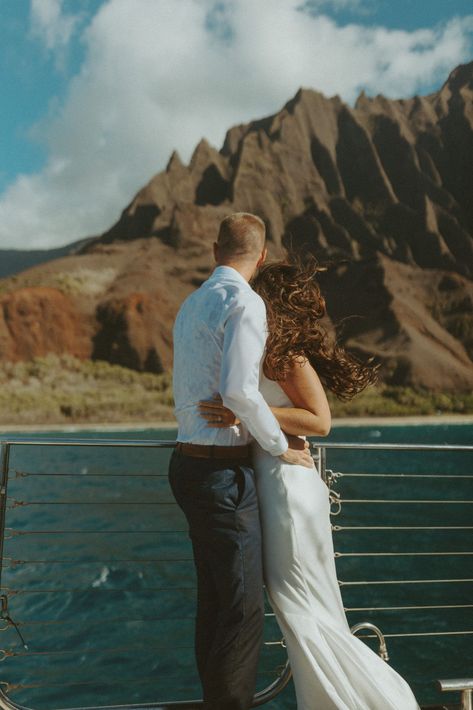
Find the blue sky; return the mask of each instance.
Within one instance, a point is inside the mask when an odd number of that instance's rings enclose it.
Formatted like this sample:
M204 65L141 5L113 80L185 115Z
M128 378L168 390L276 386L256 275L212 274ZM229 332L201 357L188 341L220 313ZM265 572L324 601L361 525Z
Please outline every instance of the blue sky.
M0 67L2 84L0 190L0 247L28 248L59 245L108 228L134 193L156 172L163 168L172 149L177 148L186 161L202 135L219 148L229 126L277 111L303 84L352 102L363 88L369 95L381 92L391 97L428 93L438 88L456 64L473 60L473 0L222 0L0 0Z
M1 156L0 175L0 191L19 174L40 169L47 157L44 148L29 135L31 126L48 114L49 102L64 99L70 79L79 69L84 56L79 36L75 35L70 45L64 65L60 66L51 53L45 49L42 41L32 33L30 23L30 0L0 0L1 25L0 68L2 83L2 109L0 113ZM84 23L102 4L101 0L90 2L80 0L74 4L84 7Z

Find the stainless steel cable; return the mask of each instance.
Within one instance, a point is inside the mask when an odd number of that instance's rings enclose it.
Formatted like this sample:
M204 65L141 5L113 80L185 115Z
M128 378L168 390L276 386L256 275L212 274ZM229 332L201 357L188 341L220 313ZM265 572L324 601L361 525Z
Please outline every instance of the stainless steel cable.
M16 624L21 627L42 626L73 626L77 625L84 626L93 626L106 624L125 623L146 623L160 621L182 621L186 620L193 621L195 617L191 616L186 617L184 616L149 617L137 618L139 617L114 617L95 619L78 619L74 618L66 619L24 620L25 621L17 620ZM11 626L8 626L4 628L0 628L0 631L4 631Z
M89 477L118 478L122 477L131 479L138 478L163 478L167 479L167 474L153 473L124 473L82 472L41 472L13 470L15 477L19 478L36 476L37 477L46 476L79 478L84 479ZM473 474L422 474L400 473L373 473L351 472L346 473L336 471L333 475L335 479L350 477L377 478L436 478L449 480L450 479L469 479L473 478Z
M111 593L128 593L145 592L168 591L195 591L195 587L168 586L158 587L118 588L86 587L78 588L74 587L62 588L45 588L15 589L4 586L1 586L0 589L10 596L24 594L67 593L74 593L91 592L96 593L100 592Z
M459 631L444 631L422 632L390 633L386 633L382 635L386 638L423 637L440 636L473 635L473 630L461 630ZM373 634L365 634L367 635L359 636L359 638L378 638Z
M71 564L75 566L81 565L127 563L149 564L163 562L193 562L193 557L177 558L164 558L146 559L142 558L128 559L98 559L92 560L56 559L36 559L22 560L5 557L4 561L10 564L5 566L13 568L20 565L37 564Z
M99 649L90 647L84 648L61 650L48 650L48 649L32 651L31 650L18 652L13 649L0 649L0 662L4 661L9 658L16 657L48 656L61 657L87 653L92 654L97 656L123 652L130 653L137 651L142 651L142 646L125 645L125 646ZM147 650L152 651L169 651L169 645L147 645ZM184 645L173 645L172 651L181 650L194 650L194 644L186 644ZM275 641L268 641L262 642L264 646L282 645L281 640Z
M90 686L102 687L113 686L130 686L130 680L110 680L98 679L96 680L82 680L62 682L54 682L49 681L45 682L11 683L4 681L0 684L5 687L5 691L9 694L17 693L23 690L29 690L43 688L58 688ZM139 684L142 685L149 683L156 683L156 674L142 679L133 677L133 685ZM166 677L174 677L177 681L179 676L170 675L166 672Z
M35 619L19 620L15 622L19 627L44 626L73 626L77 625L84 626L100 626L104 624L145 623L166 621L195 621L195 615L191 616L168 616L134 617L108 617L96 619L78 619L74 617L67 619L49 619L39 620ZM272 618L276 615L271 612L267 612L263 615L267 618ZM11 624L7 624L4 628L0 628L0 632L5 631L11 627Z
M437 579L397 580L375 580L353 581L343 581L339 580L339 586L351 586L374 585L381 585L414 584L432 584L436 583L440 584L447 583L469 583L473 582L473 578L460 578L456 579Z
M37 476L73 477L84 479L90 477L98 477L109 478L122 477L131 479L138 478L168 478L167 474L153 473L114 473L92 472L51 472L32 472L15 470L14 473L17 478Z
M350 557L382 557L405 556L473 556L473 551L436 551L432 552L335 552L335 558Z
M345 611L349 612L358 611L386 611L409 610L443 609L456 609L473 608L473 604L451 604L449 605L424 605L402 606L388 606L366 607L344 607Z
M182 530L99 530L65 529L43 530L14 530L10 528L5 528L6 531L9 531L9 536L4 538L7 539L22 536L48 534L72 534L76 535L89 534L186 534L187 536L188 531L184 529Z
M366 503L369 504L443 504L450 504L454 505L458 504L462 505L467 504L473 504L473 500L459 500L437 499L439 500L431 499L350 499L340 498L339 502L343 504L349 503L362 504Z
M357 526L359 525L351 526L332 525L332 530L337 531L343 531L348 530L352 531L363 530L363 531L370 530L392 530L396 531L401 530L443 530L473 530L473 526Z
M50 656L59 657L81 654L106 655L113 653L119 653L124 652L128 653L138 651L142 651L142 646L128 646L124 646L100 649L94 648L85 648L62 650L52 650L24 651L18 652L13 649L0 649L0 662L5 661L7 658L16 657ZM148 645L147 649L151 651L169 651L169 646L165 645L160 646ZM179 650L194 649L193 644L185 645L173 646L173 650Z
M430 478L436 478L449 480L450 479L473 479L473 474L422 474L400 473L367 473L355 472L351 473L339 472L334 472L333 476L336 478L355 477L374 478Z
M105 500L83 501L23 501L14 499L7 497L7 500L14 501L6 507L12 509L18 507L49 505L76 505L80 506L87 505L143 505L149 506L158 505L175 507L176 503L173 501L110 501Z

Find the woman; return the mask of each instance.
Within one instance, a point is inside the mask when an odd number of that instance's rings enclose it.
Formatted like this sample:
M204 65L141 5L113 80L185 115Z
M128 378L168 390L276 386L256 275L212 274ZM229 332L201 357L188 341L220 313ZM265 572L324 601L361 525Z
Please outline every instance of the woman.
M337 580L329 514L328 490L317 471L284 463L280 458L271 456L255 443L254 460L263 534L264 573L268 596L285 639L294 679L298 710L418 710L418 705L407 683L384 661L362 641L350 633ZM317 270L315 261L304 266L286 261L263 266L252 285L266 303L269 333L260 389L284 431L292 436L327 435L330 429L330 409L321 381L340 398L347 400L376 380L376 368L363 365L339 347L331 343L319 321L325 313L325 304L314 278ZM238 423L233 414L218 401L201 403L201 412L211 427L230 426Z

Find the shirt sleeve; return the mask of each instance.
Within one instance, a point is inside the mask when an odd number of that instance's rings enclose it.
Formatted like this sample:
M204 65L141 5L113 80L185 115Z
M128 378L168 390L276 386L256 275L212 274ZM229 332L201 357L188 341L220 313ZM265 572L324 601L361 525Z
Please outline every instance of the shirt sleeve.
M264 303L256 298L243 304L239 304L229 316L224 327L223 351L220 382L220 392L224 405L233 411L241 421L245 423L250 433L262 447L272 455L277 456L285 452L288 447L287 440L269 407L259 390L260 367L266 341L266 316Z

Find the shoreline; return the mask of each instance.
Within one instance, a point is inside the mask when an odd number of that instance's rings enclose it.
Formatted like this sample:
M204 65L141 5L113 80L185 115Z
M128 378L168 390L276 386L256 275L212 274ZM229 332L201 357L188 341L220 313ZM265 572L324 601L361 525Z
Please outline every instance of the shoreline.
M159 431L177 429L177 424L175 420L168 421L128 422L107 423L103 422L84 422L75 424L53 423L33 425L0 425L0 437L5 433L31 433L54 432L68 433L85 432L113 432L154 430ZM377 427L384 426L413 426L432 425L473 424L473 414L448 414L444 415L413 415L390 417L344 417L332 419L332 427L346 427L369 426Z

